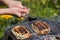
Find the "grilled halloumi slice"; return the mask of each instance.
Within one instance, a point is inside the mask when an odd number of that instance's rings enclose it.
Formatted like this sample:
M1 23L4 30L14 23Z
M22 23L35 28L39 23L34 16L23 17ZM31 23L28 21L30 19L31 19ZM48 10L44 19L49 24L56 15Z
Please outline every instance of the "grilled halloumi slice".
M32 27L34 31L38 34L48 34L50 31L50 27L46 22L42 22L39 21L32 23Z
M28 28L21 25L17 26L16 26L12 29L12 33L16 36L17 39L26 39L32 36L32 35L28 29L26 29Z

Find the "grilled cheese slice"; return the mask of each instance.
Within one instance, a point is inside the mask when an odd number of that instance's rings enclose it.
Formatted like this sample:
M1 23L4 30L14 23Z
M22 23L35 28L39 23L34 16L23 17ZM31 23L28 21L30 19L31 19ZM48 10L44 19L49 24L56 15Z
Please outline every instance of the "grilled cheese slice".
M26 39L32 36L29 30L25 27L21 25L22 26L18 25L20 26L16 26L12 29L12 33L16 36L17 39Z
M50 31L50 27L46 22L42 22L38 21L36 23L35 21L32 25L33 30L38 34L48 34Z

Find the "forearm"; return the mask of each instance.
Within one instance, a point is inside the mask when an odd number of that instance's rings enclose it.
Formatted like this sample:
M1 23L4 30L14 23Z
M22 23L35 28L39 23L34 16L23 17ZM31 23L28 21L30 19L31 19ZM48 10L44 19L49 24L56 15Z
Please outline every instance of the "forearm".
M0 14L9 13L10 15L8 7L7 9L0 9Z

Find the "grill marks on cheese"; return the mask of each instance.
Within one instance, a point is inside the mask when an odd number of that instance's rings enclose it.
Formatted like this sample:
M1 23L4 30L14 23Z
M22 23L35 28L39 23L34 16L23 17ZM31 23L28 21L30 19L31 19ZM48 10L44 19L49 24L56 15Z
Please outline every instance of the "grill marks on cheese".
M48 30L48 25L44 22L36 22L32 25L34 25L40 30L46 29L47 28Z
M27 33L26 29L21 26L22 27L15 28L14 31L18 33L21 33L22 35Z

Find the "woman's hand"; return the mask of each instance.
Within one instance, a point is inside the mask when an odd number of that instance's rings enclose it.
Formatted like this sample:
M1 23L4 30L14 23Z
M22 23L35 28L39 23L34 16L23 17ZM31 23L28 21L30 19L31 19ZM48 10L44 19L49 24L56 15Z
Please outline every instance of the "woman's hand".
M20 16L24 16L29 13L29 11L30 9L22 5L23 4L19 1L11 0L3 0L3 2L5 2L8 6L10 10L9 12L13 14L15 14L20 17Z
M9 8L9 13L12 14L19 16L18 17L24 16L29 13L26 12L30 12L26 9L24 9L13 7L15 8Z
M19 17L24 16L29 13L25 13L28 12L30 12L26 9L23 9L15 7L12 8L8 8L0 9L0 14L5 14L6 13L15 15Z

